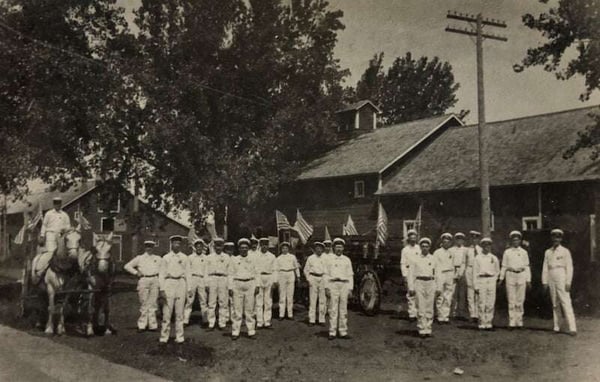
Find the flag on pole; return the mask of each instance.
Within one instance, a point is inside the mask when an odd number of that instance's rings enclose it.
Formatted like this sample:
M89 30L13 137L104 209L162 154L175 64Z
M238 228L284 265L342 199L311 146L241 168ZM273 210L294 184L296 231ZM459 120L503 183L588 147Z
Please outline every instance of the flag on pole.
M277 230L287 230L292 229L287 218L283 213L278 210L275 211L276 215Z
M25 233L27 226L28 225L24 224L18 233L14 240L14 243L18 245L24 244L23 243L25 238Z
M387 215L381 203L379 203L378 214L377 225L376 229L377 235L377 244L385 245L388 235L388 227L387 229L388 220Z
M312 235L314 230L312 226L303 218L298 208L297 210L296 221L293 228L298 234L303 244L306 244L308 240Z
M28 230L30 230L34 229L41 220L42 220L43 214L41 203L39 204L38 205L38 211L36 215L32 218L27 227Z
M349 213L348 218L346 224L343 224L343 236L359 235L359 234L355 226L350 214Z
M78 223L78 225L76 229L79 231L83 229L83 230L87 230L91 229L91 224L85 216L79 210L79 215L77 219L74 220Z
M420 204L418 210L415 220L415 228L417 232L419 237L420 237L420 230L422 218L422 204Z
M325 241L331 241L331 237L327 226L325 226L324 242Z

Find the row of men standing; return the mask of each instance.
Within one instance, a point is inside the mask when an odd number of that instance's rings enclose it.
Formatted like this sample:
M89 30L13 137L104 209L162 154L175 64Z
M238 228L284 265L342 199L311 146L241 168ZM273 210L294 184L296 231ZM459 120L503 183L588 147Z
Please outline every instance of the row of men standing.
M496 286L506 281L506 291L508 302L509 328L523 328L524 304L527 290L531 289L531 272L528 252L521 246L522 234L518 231L513 231L509 234L510 244L504 252L501 265L498 259L491 251L492 242L490 238L481 239L481 233L471 230L471 246L465 247L465 235L459 232L453 236L448 233L441 234L441 246L430 255L431 240L423 237L417 246L417 232L413 230L408 232L407 244L403 249L401 259L401 270L407 286L408 315L412 319L418 319L419 333L425 336L430 336L435 304L435 315L438 322L443 324L449 322L451 316L466 318L467 313L473 321L478 321L480 329L488 330L492 328L496 295ZM569 250L561 245L563 233L559 228L551 231L552 245L545 253L542 275L542 284L550 294L553 306L555 332L560 332L562 321L566 321L569 331L573 336L576 332L575 320L569 293L573 275L572 259ZM423 309L419 310L419 299Z
M296 278L300 277L300 267L295 256L289 252L290 246L288 242L280 243L280 255L276 257L269 250L269 241L265 238L252 242L246 238L238 241L238 256L233 256L234 244L218 238L213 241L213 251L209 254L207 244L200 239L193 243L193 253L188 256L179 250L183 237L173 236L171 240L171 251L161 258L153 253L154 241L145 241L146 251L125 265L124 270L139 277L138 290L141 305L138 330L157 330L156 314L158 294L163 300L163 319L160 342L165 344L169 339L171 316L175 313L176 342L183 342L183 328L189 321L196 296L199 300L202 318L210 331L215 328L224 329L231 318L232 324L232 339L239 338L243 316L248 330L248 337L255 338L255 328L270 328L272 316L272 286L278 283L279 295L279 319L293 318L293 298ZM338 332L341 337L347 336L347 298L353 287L352 267L349 259L343 255L343 239L336 239L333 244L336 248L336 256L331 251L332 243L315 243L315 253L308 258L303 272L310 286L309 324L315 324L317 319L317 300L319 301L318 322L324 324L327 310L326 299L330 301L329 307L336 306L335 312L330 308L330 337L335 337Z

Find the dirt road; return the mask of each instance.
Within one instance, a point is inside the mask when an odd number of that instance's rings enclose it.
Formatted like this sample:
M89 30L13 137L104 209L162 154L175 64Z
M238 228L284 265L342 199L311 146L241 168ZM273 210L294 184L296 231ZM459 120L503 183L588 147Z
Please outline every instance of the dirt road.
M187 342L184 346L181 354L176 354L174 347L170 345L166 353L160 353L157 348L158 333L136 334L137 297L133 292L114 295L112 307L114 323L119 330L118 335L87 339L78 334L76 327L68 326L68 335L51 339L80 351L98 355L108 360L143 370L152 374L179 381L211 380L216 381L406 381L423 380L440 381L448 379L470 381L600 381L600 364L597 356L600 351L600 320L582 317L578 320L579 334L576 338L551 333L551 320L526 318L527 329L520 331L510 331L500 328L506 324L505 314L499 311L495 324L500 327L495 332L478 332L473 324L460 321L444 326L434 325L434 338L425 340L416 337L414 324L398 318L388 311L374 317L367 317L356 311L350 313L349 322L352 339L329 341L325 327L308 327L305 322L307 312L301 307L297 307L296 321L275 321L273 330L259 330L257 340L253 341L243 337L234 343L229 339L229 332L206 332L196 324L186 329ZM41 332L30 328L30 324L16 318L17 306L16 301L3 301L0 310L0 322L37 336L45 336ZM452 374L455 367L463 368L465 375L457 376ZM392 304L383 307L392 310Z

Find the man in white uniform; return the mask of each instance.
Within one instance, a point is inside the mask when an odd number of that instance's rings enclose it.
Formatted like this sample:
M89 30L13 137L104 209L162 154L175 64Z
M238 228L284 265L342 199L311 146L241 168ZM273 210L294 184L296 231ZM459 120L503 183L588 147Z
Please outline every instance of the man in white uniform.
M269 238L261 238L259 241L260 248L259 252L255 256L253 260L256 266L258 274L257 284L259 289L259 293L256 297L256 310L257 328L271 328L272 310L272 288L276 271L275 264L276 258L274 254L269 251Z
M328 294L330 299L329 312L329 340L335 339L338 332L341 339L348 339L348 320L347 307L348 299L352 294L354 283L354 277L351 260L343 254L345 243L344 239L336 238L333 242L335 257L326 262L326 268L325 272L326 282L326 294Z
M469 232L471 242L471 246L468 248L465 263L465 278L467 285L467 299L469 314L472 322L478 322L478 310L477 297L475 294L473 266L477 255L481 254L482 250L481 246L479 245L481 237L481 233L473 230Z
M481 240L482 252L475 257L475 261L473 266L474 278L474 286L478 304L479 324L479 329L486 330L492 330L492 323L494 315L496 295L496 284L500 270L500 265L496 256L491 253L492 241L490 238L484 238Z
M322 253L324 249L323 243L316 241L313 245L314 253L309 256L304 267L304 274L309 284L309 326L315 325L317 318L317 300L318 302L318 319L319 325L324 325L327 307L326 303L324 273L325 275L325 264Z
M454 241L455 245L451 248L454 264L455 292L453 298L451 313L452 317L462 319L466 319L470 316L468 315L467 294L467 285L465 276L467 252L467 247L464 246L465 236L461 231L454 234Z
M520 231L512 231L509 235L511 242L511 246L505 250L502 259L502 263L499 282L505 281L508 304L509 322L509 328L523 328L523 322L524 306L526 291L530 289L531 281L531 274L529 262L529 257L527 251L521 247L522 235Z
M171 251L164 255L161 262L159 272L159 293L163 302L162 323L160 339L160 344L164 345L168 342L171 330L171 318L175 313L175 342L181 345L184 341L184 310L186 297L192 293L190 286L191 274L187 255L180 250L183 237L178 235L170 236Z
M137 322L138 332L144 331L147 329L151 331L156 331L158 327L156 316L158 295L159 291L159 282L158 278L161 261L161 257L153 253L156 246L154 241L148 240L144 242L145 250L143 254L137 256L124 265L124 270L133 275L138 277L137 291L140 302L140 315Z
M71 224L69 216L66 212L62 210L62 200L59 196L53 199L53 209L48 210L44 216L40 234L44 241L46 250L47 252L52 253L56 250L58 237L71 228Z
M257 281L259 275L254 260L250 258L248 252L250 244L248 239L243 238L238 241L239 256L232 259L228 280L228 285L229 293L232 297L234 306L232 318L232 340L237 340L240 335L242 320L244 318L248 333L249 339L255 339L255 321L254 317L255 311L255 297L259 292Z
M441 236L441 247L436 250L433 254L435 260L436 272L436 278L441 292L436 300L436 316L439 323L445 324L449 323L449 319L452 300L454 294L455 282L455 273L453 255L450 249L452 242L452 235L448 233L443 233Z
M409 292L415 299L415 303L417 311L417 324L418 332L421 338L431 337L432 333L432 326L434 314L435 297L440 294L441 285L436 280L436 266L434 257L430 254L431 242L430 238L422 238L419 242L421 253L415 257L411 257L408 270L408 284Z
M207 256L206 265L206 279L209 287L208 308L208 330L214 330L217 319L216 316L216 308L218 304L218 325L219 329L225 329L229 315L228 280L228 276L230 261L230 256L223 252L223 244L222 240L216 239L214 247L214 252Z
M187 299L185 309L184 320L184 324L188 326L190 319L194 302L197 294L199 300L202 323L208 323L208 295L207 291L208 287L206 281L206 265L207 255L203 254L206 244L203 239L196 239L193 244L193 252L188 257L190 263L191 279L191 285L192 295Z
M279 320L283 320L285 317L287 308L287 315L288 319L293 319L294 292L295 288L295 279L300 277L299 264L295 255L289 252L290 246L289 242L282 242L280 245L280 254L276 259L275 264L277 275L279 294Z
M413 258L415 258L420 255L421 251L420 247L417 244L417 231L411 228L407 233L407 243L402 250L400 264L402 276L404 278L405 286L407 290L406 299L407 297L407 306L408 316L411 321L416 320L417 312L415 302L415 297L409 293L408 283L408 279L410 264Z
M570 251L562 245L564 233L561 229L554 229L551 231L552 243L552 247L546 250L544 260L542 274L542 283L544 287L550 294L552 300L553 308L554 332L559 333L561 330L561 325L566 321L569 333L574 337L577 331L575 318L570 295L570 291L573 277L573 266L572 257Z

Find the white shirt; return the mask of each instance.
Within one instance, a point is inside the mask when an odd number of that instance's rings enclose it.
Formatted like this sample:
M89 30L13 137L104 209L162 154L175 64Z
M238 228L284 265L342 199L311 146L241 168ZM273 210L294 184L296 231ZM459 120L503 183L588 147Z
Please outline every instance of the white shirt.
M257 270L258 274L272 274L276 272L275 262L276 258L274 254L268 251L264 253L263 252L259 252L255 254L253 259L252 259L255 263Z
M401 258L400 262L401 268L401 272L403 277L407 278L409 274L409 270L410 264L413 258L421 255L421 248L417 245L412 245L408 244L401 250Z
M299 268L299 264L297 260L296 256L290 253L282 254L277 257L275 262L277 271L280 272L288 272L293 271L298 278L300 275Z
M311 273L323 276L325 272L325 261L323 257L323 254L319 255L313 254L308 257L304 269L304 274L307 280Z
M557 248L552 247L546 250L545 253L542 274L542 284L548 285L550 275L553 281L561 281L560 279L564 278L564 283L569 285L572 283L573 273L573 266L571 254L569 250L561 245L555 247Z
M182 252L175 253L171 251L163 256L160 266L159 273L159 286L161 291L165 290L166 281L170 279L184 279L187 285L192 285L186 281L191 279L191 274L189 265L189 261L186 254Z
M496 280L498 276L500 271L500 267L499 262L496 256L491 253L484 254L483 252L475 257L473 269L474 273L474 285L476 290L480 288L481 283L490 278Z
M203 254L199 254L195 251L187 257L190 264L190 270L192 275L195 276L206 277L206 270L207 256Z
M353 289L354 285L352 264L350 259L344 255L334 255L334 257L330 258L326 263L325 271L327 283L335 282L331 280L345 280L349 285L349 290Z
M528 252L521 247L510 247L505 250L502 259L502 265L500 275L500 280L506 279L506 283L510 285L517 285L524 284L531 281L531 276Z
M469 267L473 267L474 265L474 260L476 256L482 253L482 249L480 245L475 245L475 247L471 246L467 249L465 262L465 266L468 268Z
M455 272L455 277L457 278L462 277L465 271L466 265L466 260L468 249L464 246L454 246L449 249L452 253Z
M255 287L257 282L258 272L254 260L248 254L246 257L240 256L235 257L231 260L229 276L228 277L228 289L232 290L234 289L235 281L238 280L251 281L250 287Z
M408 288L411 292L415 290L415 282L418 277L428 277L435 278L436 270L436 262L434 256L430 254L424 255L422 253L417 256L412 257L409 266L409 271L407 280ZM436 284L436 289L440 289L439 288Z
M443 273L450 273L454 274L454 264L453 255L450 249L442 247L434 251L433 256L435 260L436 264L436 268L439 277Z
M70 218L68 214L62 210L50 209L52 210L47 211L44 217L41 230L41 236L44 236L46 232L53 232L58 233L64 230L70 229L71 225Z
M230 256L223 252L219 253L221 254L212 253L207 256L206 263L206 276L219 275L228 275L228 270L230 262Z
M128 272L134 275L147 276L157 276L159 272L161 260L162 260L160 256L144 252L144 253L135 257L130 261L124 265L124 269Z

